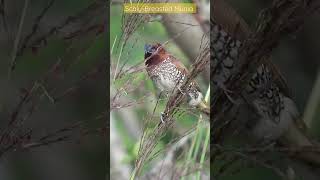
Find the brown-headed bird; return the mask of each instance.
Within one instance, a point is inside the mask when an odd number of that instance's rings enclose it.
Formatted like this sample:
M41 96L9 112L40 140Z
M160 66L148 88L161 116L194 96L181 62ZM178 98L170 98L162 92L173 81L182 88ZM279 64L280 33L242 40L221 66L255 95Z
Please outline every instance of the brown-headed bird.
M176 88L181 91L180 87L186 79L188 75L188 71L183 64L179 60L168 53L160 43L156 43L154 44L146 44L144 48L145 48L145 64L147 72L149 76L159 90L160 92L164 92L169 95ZM187 95L188 99L188 104L192 107L197 107L203 112L208 115L210 114L209 108L203 101L203 96L196 82L192 81L187 89L185 94Z

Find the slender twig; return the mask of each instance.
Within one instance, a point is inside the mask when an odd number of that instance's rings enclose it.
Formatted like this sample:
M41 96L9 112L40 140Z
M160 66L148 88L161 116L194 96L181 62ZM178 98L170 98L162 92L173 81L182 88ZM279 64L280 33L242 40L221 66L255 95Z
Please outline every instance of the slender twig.
M244 43L240 50L241 51L239 59L235 65L236 69L230 73L231 75L227 82L226 88L234 93L232 98L236 99L240 96L243 86L247 84L258 67L262 64L264 60L268 58L273 49L277 46L282 36L293 34L303 23L307 15L310 15L312 9L314 8L312 3L305 4L304 1L275 0L272 6L261 12L256 24L256 30ZM223 116L233 105L223 91L220 88L216 93L216 98L211 104L213 113L215 116L211 119L213 127L219 127L214 125L215 123L223 121ZM311 0L310 2L315 2Z
M179 90L175 90L173 94L170 97L168 102L167 102L165 110L163 116L162 116L164 123L160 123L154 130L152 134L146 139L142 147L135 165L135 167L133 175L136 176L139 174L142 167L144 163L152 152L158 141L167 131L171 127L174 122L174 118L173 116L177 114L177 109L181 104L184 96ZM202 50L203 51L191 67L192 67L191 71L186 80L183 84L180 89L184 91L192 81L205 67L209 62L209 43L207 43Z
M68 27L69 25L74 24L78 22L83 19L88 18L101 12L104 10L107 5L108 4L99 0L95 0L85 8L79 12L72 16L68 16L64 21L50 28L47 32L43 34L31 41L29 39L29 43L26 44L26 46L21 46L19 50L17 51L17 55L22 55L25 50L25 49L30 48L37 47L41 44L44 43L44 45L49 37L58 33L62 33L64 28ZM94 25L89 27L84 31L88 31L92 30L92 27L95 27L99 25ZM83 33L76 33L76 36L78 36L82 34ZM74 33L70 33L72 34L72 38L74 38ZM67 39L70 38L70 34L68 38L68 36L66 36ZM40 17L41 21L42 17ZM78 32L78 29L77 31L74 32ZM44 11L47 12L47 11L48 10ZM51 6L46 6L49 7ZM79 27L82 28L84 27Z
M39 28L40 23L43 18L47 13L48 11L53 5L55 1L56 0L50 0L48 3L40 13L35 19L35 20L32 27L32 31L26 36L21 44L22 44L20 50L20 51L26 48L28 43L32 37L36 34ZM18 52L19 55L22 52Z
M11 64L8 71L8 77L10 80L11 74L11 73L14 69L16 64L16 60L19 44L24 23L25 18L29 3L29 0L25 0L24 3L24 4L19 24L18 29L14 43L14 44L11 56Z

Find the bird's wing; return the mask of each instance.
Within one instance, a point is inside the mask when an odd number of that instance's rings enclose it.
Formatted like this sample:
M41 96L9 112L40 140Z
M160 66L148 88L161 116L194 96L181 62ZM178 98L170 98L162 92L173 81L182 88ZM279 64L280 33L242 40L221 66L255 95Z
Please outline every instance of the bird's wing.
M181 61L175 58L175 57L171 55L169 56L172 63L182 72L186 75L188 75L189 71L187 69L184 65L185 64L181 63Z
M290 90L288 86L287 87L287 82L277 66L271 61L270 60L266 60L264 63L268 66L273 74L273 79L275 83L279 88L282 93L286 96L290 98L292 98L292 95Z
M183 63L174 57L172 56L170 56L170 59L173 64L175 64L176 67L183 73L187 76L188 76L189 72L185 66L184 67ZM194 86L199 92L200 90L198 83L194 80L190 83L194 84L191 86Z

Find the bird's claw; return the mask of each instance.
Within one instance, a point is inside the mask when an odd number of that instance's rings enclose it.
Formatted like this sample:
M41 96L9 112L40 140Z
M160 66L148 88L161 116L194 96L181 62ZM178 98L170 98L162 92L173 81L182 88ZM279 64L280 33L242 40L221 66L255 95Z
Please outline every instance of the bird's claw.
M182 91L180 87L178 87L178 89L184 96L186 93Z
M161 123L165 123L164 119L164 115L166 115L162 112L161 111L160 116Z

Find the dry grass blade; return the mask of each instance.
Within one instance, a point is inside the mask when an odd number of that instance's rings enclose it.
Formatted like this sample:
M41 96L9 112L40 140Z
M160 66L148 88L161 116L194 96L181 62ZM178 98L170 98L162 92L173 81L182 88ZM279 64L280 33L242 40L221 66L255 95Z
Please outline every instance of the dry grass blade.
M12 51L10 67L8 71L8 78L10 79L11 74L15 67L19 44L22 32L25 19L26 14L29 4L29 0L25 0L22 12L20 19L20 20L17 33L16 32L16 37L14 43L13 49Z
M319 2L315 0L274 0L271 7L267 8L261 12L256 23L256 28L246 40L240 50L241 51L239 59L235 65L236 69L231 72L231 77L227 80L226 89L227 89L233 92L232 99L242 98L240 96L242 89L249 81L256 70L266 58L267 60L273 49L277 47L282 37L294 34L301 28L306 18L313 13L319 8ZM211 127L213 128L212 139L217 143L223 142L224 127L230 126L230 121L224 118L225 114L230 113L230 109L234 105L220 88L215 94L215 98L210 105L214 115L211 121ZM273 166L266 164L259 160L243 154L245 152L250 154L260 152L271 151L292 153L296 153L300 151L318 151L318 148L304 147L301 149L295 149L291 148L287 149L254 149L238 152L236 154L248 160L259 164L265 167L273 170L280 176L284 176L284 174L273 167ZM212 145L212 156L215 158L226 150ZM239 122L235 122L237 126L242 126ZM215 159L210 163L214 163Z
M138 176L140 171L144 164L148 159L150 155L153 151L158 141L167 131L174 123L174 117L177 113L184 97L184 96L179 90L175 90L175 91L168 101L162 118L163 118L164 123L160 123L154 130L150 136L144 137L145 141L141 142L142 143L139 153L138 159L136 160L134 176ZM210 52L209 42L206 42L202 48L201 52L193 64L189 75L187 79L183 84L180 89L184 91L196 76L208 65L210 56L209 52Z
M306 17L316 10L319 6L316 0L303 1L303 0L296 1L288 0L275 0L272 5L272 6L266 9L261 12L256 24L256 29L244 43L240 50L241 51L239 59L234 67L239 67L232 72L231 75L227 82L226 89L232 91L234 95L232 98L237 99L239 96L244 84L248 82L257 68L262 63L264 59L267 59L272 51L278 44L281 38L285 35L290 35L296 32L302 25ZM227 113L232 104L221 89L216 92L216 97L211 104L213 113L215 115L212 120L212 127L219 127L215 124L223 122L223 114ZM218 132L217 129L212 132ZM214 108L216 107L222 107L220 108Z

